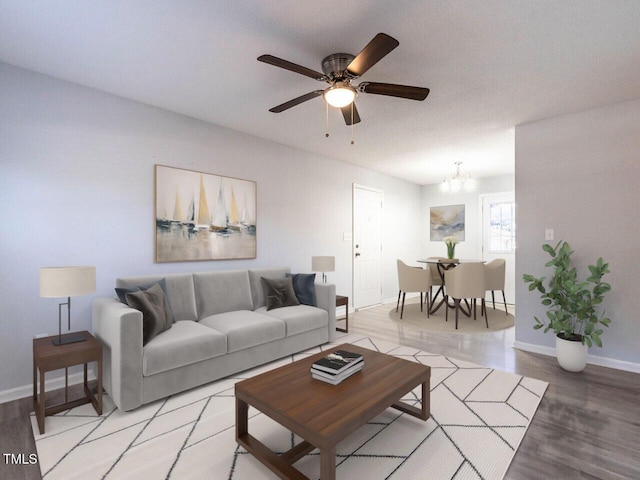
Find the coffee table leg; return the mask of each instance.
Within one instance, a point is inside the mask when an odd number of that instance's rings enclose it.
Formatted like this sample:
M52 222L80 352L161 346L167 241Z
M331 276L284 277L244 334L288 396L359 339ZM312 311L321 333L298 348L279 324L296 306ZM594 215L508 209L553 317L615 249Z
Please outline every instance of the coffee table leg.
M335 480L336 476L336 449L334 445L329 447L324 447L320 449L321 457L321 480Z
M422 414L421 419L427 420L430 416L430 382L428 381L422 383L422 397L421 401L422 407Z
M236 396L236 440L248 433L248 404L243 401Z

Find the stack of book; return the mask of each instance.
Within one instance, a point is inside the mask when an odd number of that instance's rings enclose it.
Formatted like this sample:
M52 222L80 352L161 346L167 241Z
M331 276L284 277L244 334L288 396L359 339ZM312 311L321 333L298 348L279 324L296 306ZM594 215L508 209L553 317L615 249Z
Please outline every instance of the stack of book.
M312 378L331 384L336 385L362 369L363 365L363 359L362 355L342 350L338 350L313 363L311 369Z

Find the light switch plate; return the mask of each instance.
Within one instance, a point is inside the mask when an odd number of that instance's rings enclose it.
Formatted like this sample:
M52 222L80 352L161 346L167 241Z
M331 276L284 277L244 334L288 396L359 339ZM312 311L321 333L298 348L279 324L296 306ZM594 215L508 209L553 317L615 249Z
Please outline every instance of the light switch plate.
M554 239L554 230L552 229L549 228L545 229L545 240L549 241L553 241Z

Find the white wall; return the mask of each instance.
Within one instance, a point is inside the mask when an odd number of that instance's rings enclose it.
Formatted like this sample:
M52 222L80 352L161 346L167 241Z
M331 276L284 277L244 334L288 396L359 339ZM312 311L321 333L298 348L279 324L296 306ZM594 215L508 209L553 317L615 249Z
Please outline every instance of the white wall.
M553 354L554 335L532 330L534 316L546 316L536 293L531 293L521 280L523 272L539 276L550 272L543 267L549 256L541 250L545 228L554 228L556 241L565 240L575 249L575 262L584 275L588 264L594 263L601 255L610 265L611 274L604 278L613 286L603 305L613 322L603 336L603 348L592 347L590 353L592 362L640 371L640 308L638 256L640 205L640 99L515 127L516 195L518 230L518 246L516 254L516 343L528 349Z
M57 305L60 300L39 298L39 266L88 264L97 266L97 294L73 299L72 330L91 329L90 308L94 296L112 295L116 276L284 265L301 272L310 272L312 255L336 255L336 272L329 273L329 281L336 284L338 293L351 296L352 255L351 242L343 241L343 233L352 231L352 183L367 185L384 190L383 298L393 297L397 291L396 257L416 258L421 254L420 226L413 220L420 217L420 187L394 178L131 101L0 63L0 210L2 270L0 274L0 394L29 385L32 378L31 341L35 334L57 332ZM154 163L254 180L258 183L258 248L256 260L154 264Z
M481 195L514 191L514 175L504 175L477 179L477 187L471 192L462 191L454 193L450 192L443 192L439 184L422 186L421 198L422 210L420 223L422 228L422 257L446 256L447 251L443 241L430 241L430 207L465 204L465 240L456 246L456 257L468 259L482 259L482 240ZM515 219L518 224L519 219Z

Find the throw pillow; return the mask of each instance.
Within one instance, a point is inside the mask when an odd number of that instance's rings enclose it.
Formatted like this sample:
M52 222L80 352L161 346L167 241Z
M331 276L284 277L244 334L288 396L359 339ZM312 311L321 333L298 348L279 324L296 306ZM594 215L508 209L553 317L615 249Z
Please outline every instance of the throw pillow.
M167 292L166 281L163 277L162 279L155 283L130 287L116 287L115 291L120 301L125 304L128 305L126 298L126 293L131 293L142 290L147 290L151 287L157 284L162 288L169 309L171 324L176 322Z
M160 286L156 284L147 290L140 290L125 294L128 305L142 312L143 316L143 346L160 333L171 328L171 321L167 314L169 313L166 299Z
M269 279L261 276L261 281L266 299L267 310L270 310L283 307L299 305L300 303L297 298L294 291L291 277L288 277L280 279Z
M287 277L291 277L295 294L300 304L313 306L317 306L315 290L315 280L316 274L294 274L286 273Z

